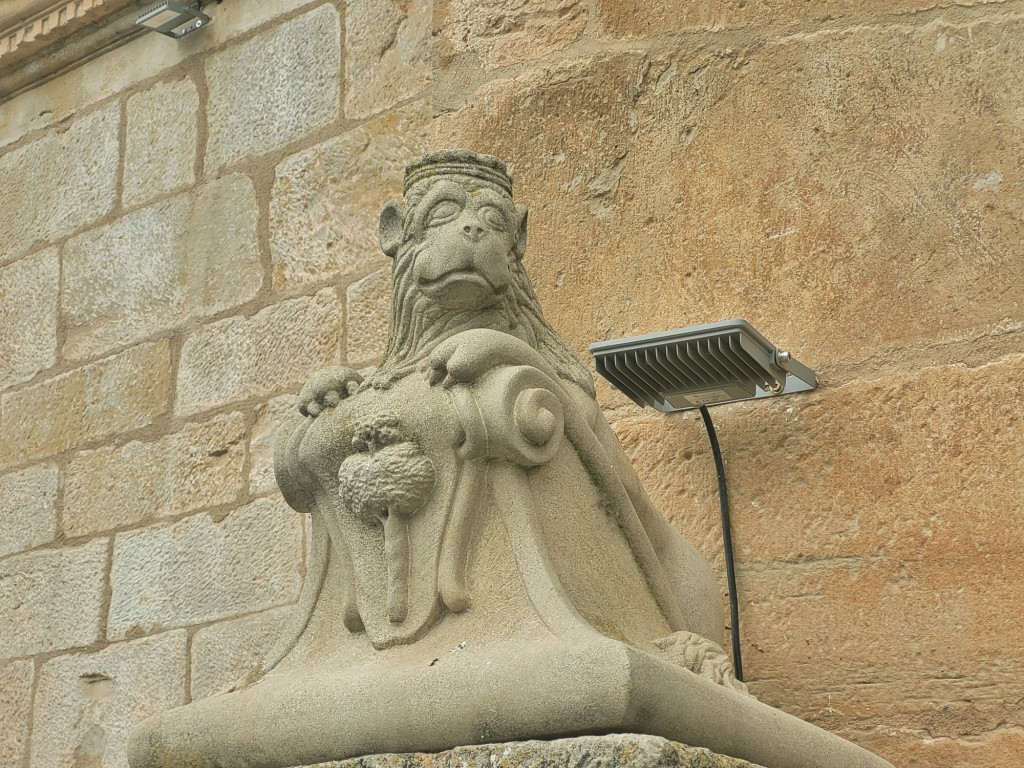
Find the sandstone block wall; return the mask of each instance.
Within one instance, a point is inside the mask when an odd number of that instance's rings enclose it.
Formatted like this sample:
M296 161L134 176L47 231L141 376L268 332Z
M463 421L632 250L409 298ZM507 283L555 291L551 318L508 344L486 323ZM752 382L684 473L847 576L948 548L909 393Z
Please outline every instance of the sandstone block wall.
M900 766L1015 766L1024 764L1024 712L1021 695L1024 597L1021 367L1024 363L1024 168L1020 161L1024 132L1024 4L1017 2L789 2L649 0L540 0L536 2L437 0L434 143L487 149L512 161L521 198L532 201L530 269L551 321L582 355L588 342L742 316L819 373L822 387L812 394L714 408L732 498L744 667L753 694L873 750ZM721 568L716 476L699 416L644 413L602 382L598 394L657 505Z
M0 106L0 551L0 766L7 768L126 768L125 743L131 727L148 714L235 686L257 667L297 597L304 569L306 521L283 503L272 476L272 435L310 373L347 359L362 367L378 360L386 331L388 261L376 245L376 218L383 203L400 192L404 165L429 149L430 9L388 0L360 3L313 0L236 0L211 8L215 24L181 42L146 35Z
M123 767L126 733L145 714L231 687L252 672L296 598L304 566L304 521L281 502L272 476L272 434L309 374L328 364L374 365L387 338L388 262L376 247L376 213L400 189L403 165L431 147L465 146L498 154L511 164L520 200L532 204L528 265L550 321L583 356L590 341L742 316L820 373L816 393L714 409L732 495L745 671L755 695L878 752L898 766L1013 768L1024 763L1024 632L1022 380L1024 373L1024 79L1024 1L764 2L757 0L233 0L212 8L214 25L179 42L149 34L0 105L0 722L0 765L20 768ZM722 561L714 469L699 418L644 413L599 381L601 402L658 506L720 569Z

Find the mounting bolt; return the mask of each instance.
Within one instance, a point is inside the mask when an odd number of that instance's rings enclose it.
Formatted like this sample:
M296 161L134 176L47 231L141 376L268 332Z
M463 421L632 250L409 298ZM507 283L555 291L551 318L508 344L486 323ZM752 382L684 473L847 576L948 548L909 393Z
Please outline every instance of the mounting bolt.
M787 351L781 351L781 350L777 352L776 359L778 364L784 365L790 362L791 358L791 354Z

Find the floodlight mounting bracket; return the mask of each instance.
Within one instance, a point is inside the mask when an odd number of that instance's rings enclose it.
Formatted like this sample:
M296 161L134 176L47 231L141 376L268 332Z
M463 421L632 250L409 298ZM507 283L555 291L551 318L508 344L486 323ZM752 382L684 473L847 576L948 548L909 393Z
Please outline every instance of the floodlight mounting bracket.
M665 413L811 390L817 386L816 373L770 342L744 319L735 319L633 337L593 343L589 347L599 373L640 407L649 406Z

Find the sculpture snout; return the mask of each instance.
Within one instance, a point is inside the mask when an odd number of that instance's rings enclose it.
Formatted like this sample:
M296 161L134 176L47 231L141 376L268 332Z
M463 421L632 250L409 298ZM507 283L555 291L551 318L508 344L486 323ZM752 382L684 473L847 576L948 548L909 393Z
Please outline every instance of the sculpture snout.
M485 234L485 228L478 222L466 222L462 228L463 234L474 243L479 242Z

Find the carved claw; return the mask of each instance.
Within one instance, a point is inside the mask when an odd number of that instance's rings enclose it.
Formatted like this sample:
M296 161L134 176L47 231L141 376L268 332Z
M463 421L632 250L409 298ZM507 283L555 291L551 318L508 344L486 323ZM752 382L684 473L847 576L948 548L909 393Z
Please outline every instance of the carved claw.
M356 371L344 366L332 366L316 373L309 379L302 389L299 396L299 411L304 416L315 418L328 409L336 407L341 401L355 393L363 379Z
M448 371L445 362L435 362L432 358L427 373L427 378L429 386L435 386L443 381L447 382L448 378ZM447 384L445 386L451 386Z

